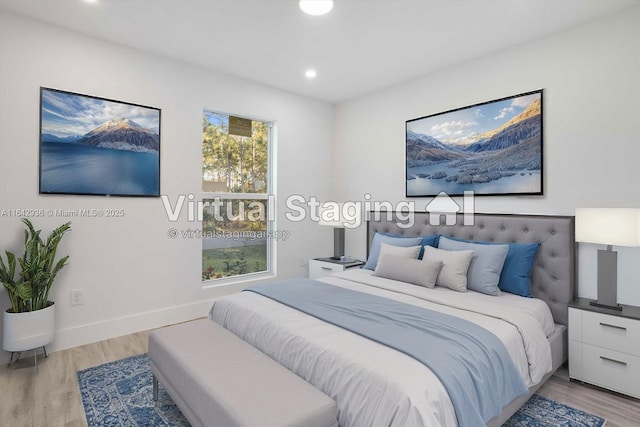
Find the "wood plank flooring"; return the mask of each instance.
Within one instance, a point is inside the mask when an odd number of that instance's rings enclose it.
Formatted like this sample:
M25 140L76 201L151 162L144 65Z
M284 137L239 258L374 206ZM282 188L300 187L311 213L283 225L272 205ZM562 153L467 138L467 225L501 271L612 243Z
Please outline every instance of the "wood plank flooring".
M35 367L30 353L25 353L22 360L14 367L0 366L0 426L33 427L87 426L76 377L76 371L146 352L149 332L145 331L49 354L49 358L39 357ZM565 372L553 377L539 390L539 394L549 398L586 411L607 419L606 427L632 427L640 425L640 400L619 395L575 382L570 382Z
M76 371L146 352L149 332L145 331L49 354L49 358L39 357L34 368L32 353L27 351L15 367L0 366L0 425L15 427L42 427L87 426L76 376Z
M575 381L569 381L567 370L560 370L553 376L538 390L538 394L601 417L607 420L605 427L640 427L640 400Z

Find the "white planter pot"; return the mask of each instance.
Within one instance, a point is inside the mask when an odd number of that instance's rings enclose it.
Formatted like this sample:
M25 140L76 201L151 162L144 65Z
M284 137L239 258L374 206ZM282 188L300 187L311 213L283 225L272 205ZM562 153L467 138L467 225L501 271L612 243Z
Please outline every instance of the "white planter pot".
M54 335L55 306L52 302L47 308L31 312L17 313L13 313L6 311L3 314L3 350L13 352L19 352L42 347L50 343L53 339Z

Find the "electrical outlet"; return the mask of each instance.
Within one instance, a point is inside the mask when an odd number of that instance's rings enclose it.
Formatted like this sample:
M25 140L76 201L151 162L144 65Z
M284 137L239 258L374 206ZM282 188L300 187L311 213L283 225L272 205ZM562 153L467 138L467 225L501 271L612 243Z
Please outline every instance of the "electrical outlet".
M82 289L75 289L71 290L71 305L74 306L80 305L84 304L84 296L83 294L84 290Z

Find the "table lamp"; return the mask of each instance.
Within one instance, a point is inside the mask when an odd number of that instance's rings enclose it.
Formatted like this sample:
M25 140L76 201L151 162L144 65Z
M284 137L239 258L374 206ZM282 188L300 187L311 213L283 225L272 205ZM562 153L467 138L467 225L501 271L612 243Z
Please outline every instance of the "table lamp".
M612 250L612 246L640 246L640 209L628 208L577 208L575 212L575 241L580 242L608 245L606 250L598 250L597 273L597 301L592 301L590 305L617 310L623 310L617 301L617 252Z
M341 203L325 203L321 209L319 221L319 225L334 227L334 255L330 259L339 260L344 256L345 240L345 231L344 220L342 216L342 211L343 207Z

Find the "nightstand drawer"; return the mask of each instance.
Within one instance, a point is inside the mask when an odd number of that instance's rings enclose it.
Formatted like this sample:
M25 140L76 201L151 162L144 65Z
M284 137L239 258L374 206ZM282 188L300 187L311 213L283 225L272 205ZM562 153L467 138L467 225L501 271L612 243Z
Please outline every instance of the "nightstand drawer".
M583 371L582 379L586 382L601 386L612 390L640 398L640 357L634 356L627 354L585 344L583 344L582 349Z
M640 356L640 323L636 320L592 312L582 312L582 335L584 343L626 353L631 355Z
M344 271L344 266L339 264L314 260L309 260L309 278L314 279L324 277L334 273Z
M353 258L349 258L344 260L337 260L330 258L317 258L309 261L309 278L316 279L324 277L337 272L341 272L353 268L361 268L364 262Z

